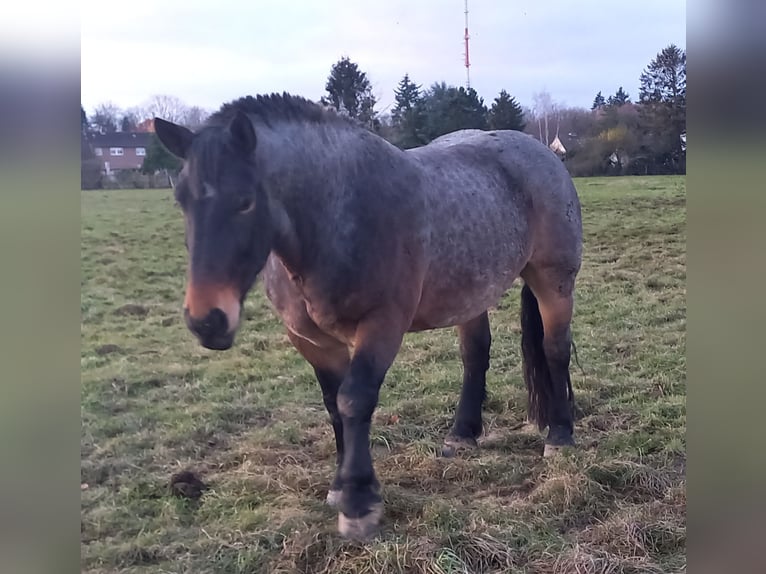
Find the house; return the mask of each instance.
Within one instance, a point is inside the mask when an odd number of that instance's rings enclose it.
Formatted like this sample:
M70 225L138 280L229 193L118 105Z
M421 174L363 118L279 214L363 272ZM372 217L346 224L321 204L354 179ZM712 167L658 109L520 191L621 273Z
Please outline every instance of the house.
M114 172L124 170L135 170L141 168L153 136L151 132L116 132L104 134L92 134L89 142L95 156L100 163L103 171L107 176L111 176Z
M154 132L154 118L147 118L147 119L139 123L136 127L134 131L139 132Z

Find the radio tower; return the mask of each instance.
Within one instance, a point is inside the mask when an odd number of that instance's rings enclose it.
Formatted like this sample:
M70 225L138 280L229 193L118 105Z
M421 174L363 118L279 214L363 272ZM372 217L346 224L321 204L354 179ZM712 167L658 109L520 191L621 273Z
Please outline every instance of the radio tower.
M470 90L470 71L469 48L469 43L468 20L468 0L465 0L465 28L464 32L465 50L465 57L466 79L466 88Z

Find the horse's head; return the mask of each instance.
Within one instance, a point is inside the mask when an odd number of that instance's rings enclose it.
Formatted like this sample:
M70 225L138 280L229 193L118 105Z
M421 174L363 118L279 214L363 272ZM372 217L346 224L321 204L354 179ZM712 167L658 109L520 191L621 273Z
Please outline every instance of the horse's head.
M230 349L239 324L241 309L246 295L266 261L271 249L272 231L267 198L260 185L259 174L255 164L256 135L252 123L245 114L238 112L227 125L206 127L196 133L176 124L157 118L154 125L159 141L173 154L185 162L175 186L175 196L184 214L188 257L187 288L184 303L184 314L187 325L204 347L217 350Z

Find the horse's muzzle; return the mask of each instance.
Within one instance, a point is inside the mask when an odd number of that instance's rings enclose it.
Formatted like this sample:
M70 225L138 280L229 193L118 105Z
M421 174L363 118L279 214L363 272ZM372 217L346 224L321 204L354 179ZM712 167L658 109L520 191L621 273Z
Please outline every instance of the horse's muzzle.
M210 311L207 316L201 319L195 318L190 315L188 308L185 308L184 313L186 324L190 331L195 334L203 347L213 350L227 350L233 345L234 337L234 331L229 329L229 323L226 313L219 308L215 308Z

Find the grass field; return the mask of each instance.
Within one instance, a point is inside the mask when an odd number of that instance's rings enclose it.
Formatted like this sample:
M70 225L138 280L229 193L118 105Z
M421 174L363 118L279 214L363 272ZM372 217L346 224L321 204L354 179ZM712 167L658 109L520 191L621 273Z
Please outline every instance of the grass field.
M461 376L456 334L452 329L408 336L384 384L372 434L375 463L386 505L382 535L368 546L345 542L336 535L336 512L322 503L334 468L334 438L311 370L290 345L259 284L246 303L244 324L234 348L222 354L202 349L184 326L180 311L183 296L185 260L181 218L169 190L86 192L82 193L82 571L89 572L257 573L262 572L427 573L529 572L596 573L685 571L686 513L685 480L686 383L685 368L685 181L677 177L576 179L583 206L585 242L573 329L581 368L571 367L580 416L575 425L580 450L555 460L541 459L543 436L523 428L526 396L521 375L518 284L491 312L493 343L482 449L450 460L437 456L458 398ZM173 497L167 485L172 474L192 468L210 487L198 501Z

